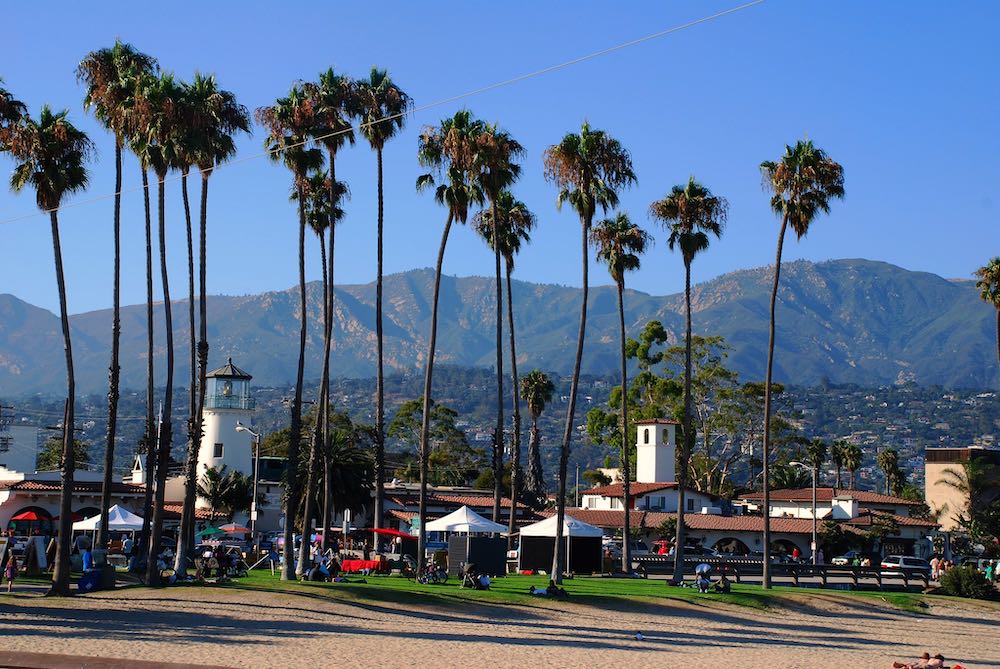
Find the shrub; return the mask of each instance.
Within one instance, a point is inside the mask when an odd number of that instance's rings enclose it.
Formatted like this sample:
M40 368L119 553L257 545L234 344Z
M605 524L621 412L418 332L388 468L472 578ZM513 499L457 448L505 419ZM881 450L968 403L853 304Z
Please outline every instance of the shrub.
M942 575L940 580L941 590L948 595L982 599L990 599L996 595L996 590L983 574L972 566L951 568Z

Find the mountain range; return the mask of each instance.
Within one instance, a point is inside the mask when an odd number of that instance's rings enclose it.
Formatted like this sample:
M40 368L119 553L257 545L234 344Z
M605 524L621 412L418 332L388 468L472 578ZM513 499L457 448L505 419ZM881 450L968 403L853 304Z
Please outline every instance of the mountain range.
M854 259L819 262L797 261L783 265L777 315L775 381L808 385L823 381L876 385L904 381L953 387L994 388L1000 380L995 347L995 312L980 300L973 281L953 280L876 261ZM222 365L228 357L255 376L255 385L280 386L294 383L298 338L298 287L249 296L212 296L208 298L210 367ZM732 272L693 287L692 304L695 333L723 335L731 347L729 363L746 380L763 378L766 361L771 267ZM63 392L65 375L59 317L8 294L0 294L0 397ZM520 370L537 368L561 374L571 373L581 293L578 288L514 281L514 300ZM494 280L490 277L444 277L441 285L438 362L452 365L491 367L494 359ZM431 310L433 271L418 269L385 277L386 370L390 373L417 372L424 363ZM337 286L332 361L335 374L349 378L375 375L374 284ZM112 312L108 309L71 315L77 386L81 393L106 392ZM613 286L591 288L584 373L611 374L617 367L617 302ZM659 319L675 339L683 335L683 294L660 296L626 290L626 330L635 337L649 320ZM146 348L145 305L122 307L121 367L123 388L135 391L144 387ZM318 378L322 351L320 283L314 282L307 289L309 326L306 377ZM178 386L187 378L186 301L177 301L174 313ZM165 355L162 304L158 304L155 322L157 383L162 381Z

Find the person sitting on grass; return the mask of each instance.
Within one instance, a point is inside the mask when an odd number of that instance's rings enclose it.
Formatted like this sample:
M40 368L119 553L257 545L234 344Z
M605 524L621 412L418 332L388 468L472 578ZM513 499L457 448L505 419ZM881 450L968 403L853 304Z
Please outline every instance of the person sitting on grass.
M490 588L491 580L488 575L484 574L480 574L477 579L475 589L480 590L489 590Z
M700 593L708 593L711 583L707 576L707 573L702 572L699 576L697 581L697 585Z
M719 580L714 584L714 588L717 593L728 594L731 592L731 583L726 576L725 573L722 573Z

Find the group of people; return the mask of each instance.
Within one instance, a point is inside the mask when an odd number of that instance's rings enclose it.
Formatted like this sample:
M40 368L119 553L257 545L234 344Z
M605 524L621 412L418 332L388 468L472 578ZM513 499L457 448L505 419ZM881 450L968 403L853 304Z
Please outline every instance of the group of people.
M550 580L548 586L545 588L537 587L533 586L529 588L529 593L532 595L537 596L561 598L565 598L569 595L566 590L555 583L554 580Z
M924 652L920 658L913 662L909 663L896 661L891 665L895 669L922 669L939 668L944 667L944 655L938 654L931 656L928 652ZM961 665L955 665L954 669L961 669Z

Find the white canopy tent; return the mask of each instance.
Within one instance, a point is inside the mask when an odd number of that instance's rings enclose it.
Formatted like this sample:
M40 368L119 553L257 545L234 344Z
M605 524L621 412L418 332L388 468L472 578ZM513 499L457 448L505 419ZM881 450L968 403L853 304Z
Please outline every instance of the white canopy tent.
M563 536L582 537L602 537L604 533L601 529L578 520L567 514L564 518ZM553 515L543 520L523 527L520 532L521 536L556 537L557 516Z
M142 529L144 520L139 516L118 505L113 505L108 512L108 529L112 531L138 531ZM95 516L73 523L73 530L80 530L91 531L99 529L101 518L99 514Z
M466 505L459 509L439 519L427 523L426 527L427 531L474 533L505 533L508 528L501 524L493 522L481 516Z

